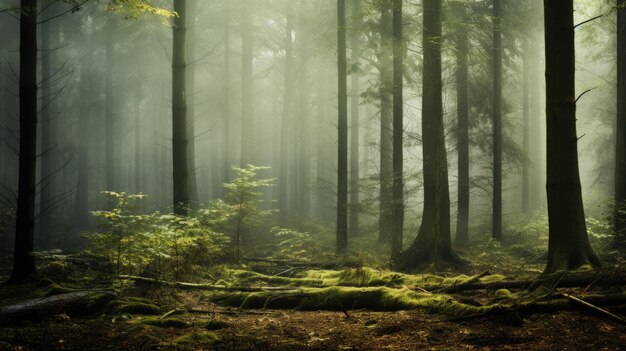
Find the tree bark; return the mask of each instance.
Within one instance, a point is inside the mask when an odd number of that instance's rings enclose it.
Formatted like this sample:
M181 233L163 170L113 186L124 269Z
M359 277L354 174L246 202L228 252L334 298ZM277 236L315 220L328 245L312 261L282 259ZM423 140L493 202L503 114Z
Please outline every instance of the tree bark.
M186 47L185 43L186 29L186 0L174 0L174 11L178 14L173 20L173 47L172 70L172 133L173 189L173 199L174 213L180 215L187 215L189 204L189 195L188 191L189 181L188 176L189 170L188 166L187 145L188 141L187 130L186 77Z
M600 262L591 248L588 240L579 175L576 124L575 77L575 55L573 10L573 0L554 1L544 0L546 56L546 108L547 130L547 185L549 236L548 261L545 272L574 269L586 265L599 266Z
M524 155L530 156L530 102L530 65L531 56L529 39L524 39L522 46L523 64L522 71L522 97L523 131L523 147ZM529 169L530 165L525 161L522 166L522 212L526 214L530 213L530 173Z
M493 199L492 207L493 211L492 218L492 237L498 241L502 241L502 59L501 30L502 4L501 0L493 0L493 83L493 181Z
M240 167L245 168L251 161L252 141L252 135L251 131L254 126L252 125L253 121L252 111L253 75L253 50L252 17L250 12L251 0L244 0L241 15L242 57L242 115L241 138L241 146Z
M37 0L20 0L20 70L19 93L20 123L19 175L16 220L15 243L13 259L13 270L9 281L15 282L27 279L36 274L36 270L32 253L34 248L34 219L36 186L37 132L37 22Z
M359 222L359 183L360 179L359 168L359 158L360 110L360 96L361 90L360 81L361 75L359 70L361 55L361 29L362 23L361 4L361 0L352 0L352 12L351 16L352 27L350 39L351 49L351 63L353 67L351 71L350 118L350 193L349 232L352 237L360 235Z
M393 229L392 194L393 159L392 110L392 88L393 82L392 78L393 74L392 69L393 64L391 52L393 52L392 39L392 22L389 3L383 1L380 5L381 16L380 19L380 51L378 59L379 71L380 119L380 160L379 183L379 233L378 242L391 244Z
M223 157L223 178L224 182L229 182L231 178L230 172L232 167L231 154L231 142L230 99L231 94L230 89L230 14L230 0L224 0L224 38L224 75L222 80L223 86L222 116L223 120L223 143L222 147Z
M338 49L338 168L337 177L338 183L337 193L336 246L337 254L346 254L348 242L347 233L348 229L347 212L348 179L347 174L348 158L347 107L347 67L346 44L346 29L345 0L337 0Z
M442 34L442 3L438 0L424 0L423 51L422 135L423 149L424 205L422 221L417 237L411 246L399 256L394 263L398 269L407 271L426 263L441 260L456 262L463 262L451 247L450 232L450 205L448 183L448 173L444 131L442 97L442 66L441 62Z
M626 246L626 1L622 0L617 0L617 107L616 138L615 187L615 201L616 205L614 213L615 247L623 250Z
M457 28L456 39L456 84L457 106L457 136L458 178L457 191L458 195L457 206L457 219L455 243L458 245L464 245L469 243L469 206L470 202L469 155L469 91L468 68L468 55L469 50L468 43L468 34L467 29L464 24L467 19L466 9L463 5L459 4L455 11L460 14L462 24Z
M392 180L392 192L393 230L391 244L391 256L395 257L401 252L402 248L404 217L404 203L403 194L404 190L403 175L403 41L402 0L393 0L392 5L393 65L393 87L392 91L393 99L393 123Z
M279 208L282 214L288 214L290 207L288 194L289 184L289 154L290 147L289 138L292 122L291 109L293 89L293 4L288 0L286 12L286 27L285 40L284 85L283 105L282 108L280 146L280 170L278 183L279 185Z
M184 27L189 27L185 36L186 64L185 77L186 91L185 89L187 110L186 119L187 157L188 198L190 208L197 209L199 205L196 165L195 146L195 84L196 36L196 24L197 0L187 0L187 5L185 17L190 13L189 26L186 22ZM219 170L218 163L214 162L211 168L212 173L212 178L216 178L215 174ZM214 192L216 187L220 190L222 182L213 180ZM210 150L211 154L217 154L215 147L216 143L213 143L214 147Z
M115 25L113 17L109 17L105 37L105 116L105 156L106 178L106 191L118 191L116 174L117 168L117 163L115 160L115 124L113 86L114 66L114 35Z

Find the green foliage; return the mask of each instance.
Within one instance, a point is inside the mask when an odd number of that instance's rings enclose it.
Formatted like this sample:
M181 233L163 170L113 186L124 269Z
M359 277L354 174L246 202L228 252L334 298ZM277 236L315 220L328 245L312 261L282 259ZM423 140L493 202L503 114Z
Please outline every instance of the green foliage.
M276 227L274 227L270 230L278 241L277 246L279 255L288 259L301 260L303 257L315 259L323 256L325 252L329 252L320 245L320 241L307 232L301 232L291 229Z
M146 197L142 195L131 195L124 193L104 192L114 203L110 210L93 212L99 220L100 232L91 235L91 251L105 257L114 264L116 273L141 274L162 278L172 277L176 279L193 272L199 266L209 266L224 258L228 241L225 236L212 229L228 220L229 214L224 206L219 202L207 209L198 210L193 216L184 217L156 212L149 214L138 214L134 212L136 201Z

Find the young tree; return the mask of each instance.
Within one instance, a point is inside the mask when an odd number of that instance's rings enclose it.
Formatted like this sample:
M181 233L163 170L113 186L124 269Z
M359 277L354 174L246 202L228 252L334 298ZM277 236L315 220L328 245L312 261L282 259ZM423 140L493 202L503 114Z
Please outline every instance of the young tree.
M348 230L347 211L348 179L347 175L348 157L347 108L347 66L346 43L346 27L345 0L337 0L338 49L338 169L337 176L338 181L337 198L336 249L338 254L344 254L347 250L347 238Z
M442 5L440 0L423 0L423 45L424 49L423 58L422 126L424 191L424 207L421 225L417 236L412 245L395 260L396 267L401 270L411 270L425 263L441 260L456 262L462 262L461 258L452 249L450 237L450 204L448 184L448 170L444 131L442 97L442 66L441 59L442 37Z
M36 274L34 258L32 254L34 247L34 228L35 212L37 141L37 13L37 0L20 0L20 50L19 95L20 126L19 157L19 176L16 221L15 244L13 258L13 270L10 278L10 282L17 282L27 279Z
M403 194L404 190L403 177L403 84L403 41L402 0L393 0L392 4L393 66L393 88L392 92L393 98L393 154L392 158L393 166L392 199L393 207L393 230L391 244L391 253L392 257L396 257L402 249L404 214L404 203Z
M617 112L616 135L615 192L615 201L616 205L614 215L614 229L616 233L616 237L615 244L616 248L623 248L626 244L626 0L617 0Z
M548 203L549 238L548 261L545 272L574 269L587 265L599 266L600 262L591 247L588 240L579 174L576 123L575 70L575 51L573 10L573 0L554 1L544 0L544 13L546 68L547 178L546 186Z
M172 19L173 38L172 65L172 147L173 173L173 199L174 213L181 215L186 215L188 210L189 202L188 183L188 159L187 154L188 150L187 145L188 141L187 130L186 77L186 47L185 43L186 27L186 0L174 0L174 10L178 15Z
M493 0L493 202L492 206L493 210L492 219L493 219L492 234L493 238L499 241L502 241L502 55L501 34L502 0Z

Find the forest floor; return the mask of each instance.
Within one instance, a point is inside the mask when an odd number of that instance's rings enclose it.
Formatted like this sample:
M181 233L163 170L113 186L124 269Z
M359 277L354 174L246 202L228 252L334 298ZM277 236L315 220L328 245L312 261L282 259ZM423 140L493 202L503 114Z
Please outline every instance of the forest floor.
M563 275L549 279L535 293L525 294L526 288L501 289L489 284L531 281L540 271L540 264L519 265L519 261L503 264L505 256L490 256L460 273L443 266L427 274L410 275L364 267L342 267L335 270L315 268L298 269L286 274L260 272L251 265L221 267L193 280L196 284L180 287L164 286L162 281L152 282L77 270L68 278L55 277L43 266L44 280L13 286L0 286L0 350L626 350L626 323L567 299L567 295L579 297L621 317L626 314L626 296L624 283L601 286L597 282L607 278L607 273L592 272L593 284L579 286L556 286L576 276ZM3 308L32 298L45 299L78 291L112 291L115 296L93 312L69 310L56 306L42 318L3 318ZM626 277L623 266L610 267L612 278L622 283ZM3 270L11 266L0 261L0 279L7 274ZM461 291L471 285L481 285L477 288Z

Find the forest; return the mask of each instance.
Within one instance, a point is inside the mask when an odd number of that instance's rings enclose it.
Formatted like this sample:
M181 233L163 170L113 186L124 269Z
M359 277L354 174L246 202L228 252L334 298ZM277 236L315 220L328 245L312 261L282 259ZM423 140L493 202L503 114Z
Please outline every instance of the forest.
M626 0L0 0L0 350L626 350Z

